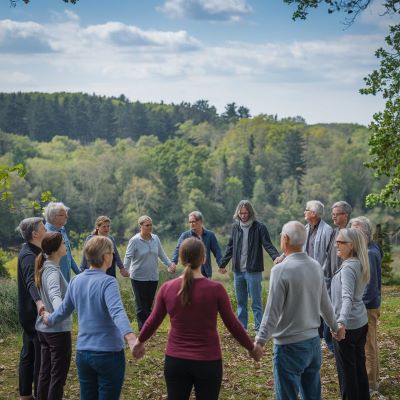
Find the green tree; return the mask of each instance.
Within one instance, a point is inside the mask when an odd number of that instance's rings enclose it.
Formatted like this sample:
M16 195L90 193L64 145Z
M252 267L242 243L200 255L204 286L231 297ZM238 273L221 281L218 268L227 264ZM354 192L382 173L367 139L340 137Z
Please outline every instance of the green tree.
M380 67L365 78L366 88L359 90L363 94L375 95L381 93L386 102L384 111L375 113L370 127L371 137L369 142L371 159L366 165L375 170L375 175L378 177L383 175L389 177L387 184L379 193L370 194L365 201L370 206L380 203L392 207L400 207L400 138L399 134L400 118L400 23L389 27L389 34L385 39L388 49L381 48L376 51L375 55L380 61ZM297 8L293 15L293 19L306 19L310 9L316 8L322 4L328 5L328 13L343 11L347 16L346 24L354 23L355 18L371 4L371 0L283 0L288 4L295 4ZM385 11L382 15L390 14L400 16L400 0L383 0L382 5Z

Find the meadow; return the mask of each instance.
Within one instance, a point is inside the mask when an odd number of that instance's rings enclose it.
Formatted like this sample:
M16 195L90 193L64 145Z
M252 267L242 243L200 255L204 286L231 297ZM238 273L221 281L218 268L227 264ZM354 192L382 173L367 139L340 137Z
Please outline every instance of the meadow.
M248 357L246 351L237 344L219 319L219 332L223 351L224 375L220 396L221 400L273 399L272 345L269 341L264 356L258 364ZM381 363L380 384L381 396L373 398L388 399L400 399L400 337L398 333L400 326L400 286L394 279L393 284L383 286L383 295L382 312L379 324L380 359ZM166 399L166 390L163 375L163 360L169 325L167 318L147 344L145 357L140 361L133 360L128 351L126 353L126 373L122 396L121 399L148 399L157 400ZM17 373L19 353L21 346L21 335L16 326L8 331L1 330L0 347L0 400L14 399L18 397ZM340 397L334 360L330 358L327 350L323 346L323 362L321 372L323 400L336 400ZM0 304L0 327L8 324L13 320L12 297L11 293L15 293L15 280L1 281ZM133 305L133 298L129 280L118 277L121 294L134 330L137 330ZM65 390L65 400L79 400L79 386L75 364L75 356L73 356ZM222 281L230 294L233 306L235 309L235 299L233 293L231 272L224 277L215 272L214 278ZM264 287L264 302L268 294L269 265L265 274ZM15 259L7 263L11 274L15 276ZM78 327L74 318L73 331L73 341L75 341ZM167 273L161 268L160 281L168 279ZM397 278L398 271L394 270ZM254 331L249 333L254 336Z

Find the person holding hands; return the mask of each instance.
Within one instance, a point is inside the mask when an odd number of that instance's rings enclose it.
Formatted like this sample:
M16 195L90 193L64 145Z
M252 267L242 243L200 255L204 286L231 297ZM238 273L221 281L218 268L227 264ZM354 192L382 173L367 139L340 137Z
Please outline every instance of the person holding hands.
M219 338L217 330L217 316L220 315L225 325L237 341L248 350L250 356L259 361L262 352L255 346L245 330L233 312L227 292L222 284L206 278L201 274L201 267L205 259L205 247L200 239L192 237L184 240L181 244L179 251L180 261L185 268L182 276L167 282L162 285L156 299L155 308L145 323L141 331L133 350L134 357L139 358L144 354L144 343L152 336L164 319L167 313L170 317L171 329L169 333L165 359L164 374L167 387L168 399L189 399L193 386L195 391L197 400L214 400L218 399L222 378L222 357Z

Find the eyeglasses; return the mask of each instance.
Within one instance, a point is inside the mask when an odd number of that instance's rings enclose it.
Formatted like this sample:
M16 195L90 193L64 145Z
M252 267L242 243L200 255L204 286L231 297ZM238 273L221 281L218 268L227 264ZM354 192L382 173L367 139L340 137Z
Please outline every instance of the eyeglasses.
M347 213L341 212L339 213L333 213L331 214L332 218L334 218L341 215L345 215Z
M194 224L198 222L198 220L189 220L189 224Z
M347 243L351 243L347 241L343 241L337 240L335 242L336 246L339 245Z

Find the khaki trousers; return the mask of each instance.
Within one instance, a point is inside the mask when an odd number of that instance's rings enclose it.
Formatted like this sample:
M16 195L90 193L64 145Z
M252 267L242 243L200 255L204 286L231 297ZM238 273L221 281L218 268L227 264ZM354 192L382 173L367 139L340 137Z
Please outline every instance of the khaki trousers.
M365 347L366 365L367 372L369 384L370 389L378 390L379 368L379 363L377 335L377 322L380 315L380 308L375 309L367 309L368 317L368 330Z

